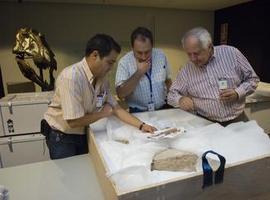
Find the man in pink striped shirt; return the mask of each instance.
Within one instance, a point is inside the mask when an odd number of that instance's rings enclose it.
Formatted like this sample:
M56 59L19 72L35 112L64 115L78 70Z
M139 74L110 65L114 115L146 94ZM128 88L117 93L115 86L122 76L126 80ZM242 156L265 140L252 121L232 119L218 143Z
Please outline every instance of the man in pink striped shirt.
M199 27L187 31L182 40L182 45L190 60L179 72L169 91L168 98L168 103L173 106L191 112L195 113L214 122L218 122L224 126L234 122L243 121L247 121L248 119L244 113L245 101L245 97L254 92L257 86L259 79L246 58L239 50L231 46L224 45L218 46L213 46L211 37L209 33L206 29Z

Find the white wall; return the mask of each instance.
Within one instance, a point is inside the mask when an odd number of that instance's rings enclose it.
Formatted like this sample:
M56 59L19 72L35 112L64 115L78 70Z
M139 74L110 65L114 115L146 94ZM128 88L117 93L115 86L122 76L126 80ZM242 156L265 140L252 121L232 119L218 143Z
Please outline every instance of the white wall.
M151 29L155 36L155 46L164 50L172 67L172 77L175 78L177 71L187 60L186 54L182 51L180 44L181 37L185 31L195 26L203 26L213 33L214 21L214 13L209 11L191 11L172 9L164 9L117 6L98 6L83 4L67 4L45 3L0 3L0 63L2 70L5 92L6 94L6 82L17 82L28 81L21 73L15 60L15 55L12 54L12 48L15 42L15 36L17 29L27 26L35 29L44 34L48 43L55 54L58 65L58 69L55 76L65 67L73 63L78 61L83 57L85 45L88 39L96 33L107 33L114 37L122 46L123 50L120 57L131 48L129 39L132 30L138 26L145 26ZM110 79L113 84L115 68L110 74ZM40 87L36 87L38 92Z

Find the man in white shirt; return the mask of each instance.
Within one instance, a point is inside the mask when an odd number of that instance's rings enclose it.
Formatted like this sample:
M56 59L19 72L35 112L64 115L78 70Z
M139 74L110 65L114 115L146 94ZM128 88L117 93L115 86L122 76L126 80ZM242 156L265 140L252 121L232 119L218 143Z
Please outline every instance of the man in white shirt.
M42 128L46 136L46 140L50 153L51 159L57 159L82 154L88 152L88 148L85 129L88 125L102 118L114 115L123 121L131 125L136 127L144 132L154 132L155 128L142 122L137 118L131 115L119 106L116 101L112 96L109 90L109 86L105 76L112 68L121 50L121 48L112 37L104 34L97 34L89 40L86 47L85 56L81 61L66 68L60 73L57 79L55 93L52 101L44 117L46 121L42 121Z

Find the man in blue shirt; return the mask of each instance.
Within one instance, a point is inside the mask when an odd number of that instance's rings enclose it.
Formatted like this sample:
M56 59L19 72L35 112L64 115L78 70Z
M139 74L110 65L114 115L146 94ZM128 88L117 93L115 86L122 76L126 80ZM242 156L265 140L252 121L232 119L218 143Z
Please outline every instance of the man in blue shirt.
M119 98L125 100L129 107L130 112L136 112L151 111L168 107L167 102L167 93L171 84L170 71L166 56L160 49L153 48L153 37L151 31L143 27L138 27L131 33L131 40L132 50L120 59L117 70L115 83L116 85L116 91Z

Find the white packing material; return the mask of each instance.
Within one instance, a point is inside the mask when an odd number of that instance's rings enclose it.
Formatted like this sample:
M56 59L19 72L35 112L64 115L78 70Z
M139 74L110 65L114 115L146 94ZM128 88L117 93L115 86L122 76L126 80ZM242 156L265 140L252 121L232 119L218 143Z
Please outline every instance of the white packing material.
M124 151L126 147L125 146L127 145L118 142L112 141L105 141L107 140L97 143L100 145L100 149L103 155L108 167L108 171L107 174L109 175L115 173L115 172L120 170L122 167L123 158L125 154Z
M132 127L126 125L114 118L110 118L107 123L107 137L114 138L128 139L130 144L123 144L109 139L103 139L106 137L99 137L98 145L102 152L104 158L109 169L108 174L112 179L119 190L123 192L133 190L139 187L143 187L153 183L156 184L160 182L192 175L194 172L178 172L156 171L150 171L150 166L154 155L159 152L168 148L173 148L194 153L199 156L196 168L198 173L202 171L201 164L201 155L208 150L212 150L222 155L226 158L226 166L240 162L249 160L256 157L266 155L270 155L270 139L257 124L255 121L243 122L235 123L230 125L225 128L218 124L212 124L202 127L202 125L193 125L194 121L180 118L175 119L161 120L158 118L147 118L143 121L150 123L159 128L171 126L180 127L184 127L187 131L176 138L172 140L164 142L153 142L145 139L145 134ZM209 154L207 157L217 161L217 156ZM108 131L111 131L109 136ZM100 133L95 134L99 135Z
M141 134L142 132L136 128L132 126L125 124L117 119L115 116L109 118L106 125L107 135L108 139L111 140L122 141L126 141L130 142L134 139L133 136L137 134Z
M152 142L148 142L150 143L146 143L139 145L130 145L130 147L125 156L123 159L123 168L124 168L136 165L142 165L149 169L151 165L150 165L155 154L160 152L163 151L169 147L164 144Z
M180 149L184 151L192 152L200 156L205 152L213 148L210 144L210 142L206 136L205 138L205 134L209 134L217 132L215 131L223 128L220 124L216 123L215 124L211 124L207 126L194 129L186 132L182 134L177 138L173 141L171 141L170 146L171 148Z
M188 177L196 172L190 172L180 171L176 172L168 171L160 171L156 170L152 171L148 167L140 165L135 165L120 170L112 174L108 174L108 175L115 184L115 187L116 185L118 191L122 192L131 191L135 189L138 190L138 188L143 188L152 184L155 184L173 179ZM197 165L196 167L197 171L202 171L201 166L201 158L197 160ZM219 162L215 165L219 166ZM212 169L217 169L217 167L216 167Z
M260 156L265 155L270 153L270 140L267 134L264 133L263 129L259 127L256 121L251 121L244 123L245 122L240 122L232 124L226 127L223 127L218 124L214 124L206 126L205 127L196 129L180 136L176 140L171 143L171 147L196 153L196 154L200 155L208 150L212 150L217 152L222 155L226 158L227 164L232 164L238 162L244 161Z
M137 132L137 135L139 132L135 130L133 129L135 128L128 126L121 126L115 129L111 129L109 123L107 125L107 131L109 140L120 141L127 141L125 142L129 143L134 139L133 136L133 132Z
M249 160L260 156L265 155L270 153L270 140L267 134L264 133L263 129L259 127L256 121L248 121L250 122L243 123L243 122L232 124L217 133L220 133L211 141L211 145L213 150L220 153L227 159L227 163L230 164Z
M258 86L255 91L255 95L256 94L263 96L270 97L270 83L263 82L259 82Z
M144 133L137 128L134 127L123 123L119 121L116 117L110 117L107 122L106 125L107 135L109 140L120 141L128 141L128 143L132 143L138 139L147 141L147 136L150 136L150 134ZM155 126L158 130L161 130L166 128L175 127L175 123L171 121L167 120L158 120L155 118L150 118L152 119L145 120L145 123Z
M112 141L108 140L110 141L105 141L100 143L100 147L101 147L103 153L106 155L105 158L109 164L109 170L108 175L116 173L119 171L132 166L144 166L149 169L150 169L150 165L152 161L153 156L157 153L162 151L168 148L166 145L152 142L146 143L137 143L126 145L128 144L123 144L119 142Z
M169 141L159 141L153 142L146 138L148 134L142 132L137 129L123 123L114 117L110 117L107 122L106 126L107 130L107 140L100 141L101 138L100 134L96 134L99 139L99 145L109 170L106 174L111 177L119 191L127 191L132 189L167 180L173 178L187 175L193 172L181 172L159 171L150 171L152 160L154 155L168 148L169 148ZM178 124L189 129L195 128L188 123L183 118L174 120L161 120L154 117L152 118L148 118L145 122L153 125L159 129L164 129L168 127L174 127ZM116 141L121 140L128 140L130 144L123 144ZM196 169L200 169L201 164L198 162Z
M151 178L151 171L144 166L135 166L137 165L126 168L122 169L122 170L115 173L110 176L111 177L113 182L116 183L115 185L118 191L124 192L125 191L129 191L135 188L143 187L148 185L154 183L155 179Z
M152 184L154 184L178 177L182 177L187 176L193 173L194 172L181 172L159 171L151 171L147 168L144 166L137 166L135 165L124 169L113 174L110 177L115 184L117 188L117 190L124 193L124 192L129 191L140 188L143 188Z

